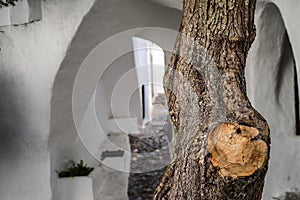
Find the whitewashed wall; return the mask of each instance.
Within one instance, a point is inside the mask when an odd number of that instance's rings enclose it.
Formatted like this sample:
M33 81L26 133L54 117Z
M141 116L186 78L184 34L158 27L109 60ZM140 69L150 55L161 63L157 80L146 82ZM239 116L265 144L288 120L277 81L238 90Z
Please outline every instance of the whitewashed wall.
M270 126L272 143L271 146L271 156L264 192L264 199L269 200L274 197L278 197L288 191L292 191L300 188L300 137L296 135L296 125L295 116L300 114L295 112L295 85L294 80L295 66L294 59L299 61L299 56L297 57L296 51L298 44L293 42L293 38L290 34L291 29L285 29L289 24L281 13L287 10L284 8L280 9L275 3L259 2L257 6L256 16L257 36L249 53L247 71L248 94L254 107L266 118ZM297 6L294 1L293 6ZM293 30L295 25L293 25L292 29Z
M15 6L4 7L0 8L0 26L16 25L20 24L24 24L39 20L42 18L41 1L42 0L23 0L15 3Z
M123 55L117 58L109 65L107 67L101 79L102 81L108 96L109 105L110 117L118 118L127 117L136 117L140 119L142 112L141 108L138 84L137 79L137 74L135 68L133 51L130 52L127 52ZM129 44L132 42L130 40L126 42ZM114 97L114 101L110 100Z
M1 160L0 165L0 199L7 200L16 200L20 199L27 200L51 200L50 174L50 161L48 145L48 141L50 129L50 103L52 92L52 88L55 76L63 59L69 44L79 25L82 18L88 11L93 1L67 0L61 1L59 0L43 1L43 20L26 25L0 27L0 44L1 49L0 54L0 91L1 95L0 102L0 156Z

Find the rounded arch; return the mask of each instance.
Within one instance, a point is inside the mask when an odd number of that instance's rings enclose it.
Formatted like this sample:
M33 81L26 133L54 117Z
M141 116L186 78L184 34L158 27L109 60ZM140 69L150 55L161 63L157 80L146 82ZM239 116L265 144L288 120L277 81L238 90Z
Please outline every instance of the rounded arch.
M248 88L248 94L253 104L267 120L270 126L272 143L271 156L269 163L269 169L264 190L264 199L271 199L298 186L299 182L300 174L298 170L300 166L300 157L297 153L300 149L299 147L300 141L295 133L296 121L296 100L297 91L295 78L296 70L295 61L292 48L282 15L275 3L259 2L257 6L256 17L257 35L253 45L249 53L248 62L246 73Z
M139 88L140 100L142 107L142 115L143 127L147 122L151 121L151 114L153 107L153 102L156 97L160 94L164 94L163 87L163 76L165 72L166 63L165 58L165 51L158 45L155 42L138 37L133 37L132 39L134 51L134 58L137 76L138 84Z
M103 67L107 57L102 54L96 53L92 51L95 47L113 35L132 29L136 30L131 32L130 36L137 35L146 38L156 37L157 42L160 46L164 47L170 44L174 44L175 38L153 32L153 29L146 31L144 29L134 29L144 27L160 27L174 30L178 30L182 13L177 10L165 7L145 1L135 0L125 0L121 1L117 0L97 0L89 12L84 18L75 35L72 41L56 76L52 92L51 109L51 121L49 143L50 160L51 164L51 183L53 199L58 199L57 177L55 171L70 158L75 160L84 159L86 163L98 165L98 161L92 156L89 153L81 142L77 132L73 117L72 108L72 98L74 85L76 77L81 65L88 56L91 56L94 61L94 67L101 70ZM87 104L89 96L93 95L95 91L89 91L88 89L94 78L87 75L86 81L81 87L81 91L88 91L86 96L82 96L80 92L73 97L83 103L78 105L78 109L83 113L89 108ZM105 109L107 102L103 101L102 107L103 109L103 118L109 118L109 113ZM116 43L118 49L123 50L129 45L121 43ZM105 88L99 87L101 97L105 96ZM117 53L117 50L107 46L111 50L111 54ZM105 52L103 48L101 53Z

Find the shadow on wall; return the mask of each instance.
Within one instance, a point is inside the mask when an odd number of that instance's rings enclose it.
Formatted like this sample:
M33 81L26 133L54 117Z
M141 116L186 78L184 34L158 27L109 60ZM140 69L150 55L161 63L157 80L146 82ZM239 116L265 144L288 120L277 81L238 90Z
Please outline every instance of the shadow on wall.
M0 77L0 91L1 95L0 100L0 155L1 162L0 166L0 173L3 173L8 168L4 167L3 169L3 165L9 165L11 167L15 166L17 160L21 158L22 156L24 136L20 133L18 129L15 125L18 124L22 124L23 119L21 114L22 108L17 105L16 99L23 99L17 91L15 83L13 77L4 72L1 72ZM14 163L14 165L10 164Z
M17 198L27 192L34 190L35 184L31 184L27 186L23 193L19 187L26 182L30 180L34 180L39 179L31 176L35 173L42 170L42 166L47 164L47 155L46 151L47 137L39 132L38 127L43 126L36 121L34 116L28 116L28 113L32 113L31 106L30 92L24 89L24 85L22 83L23 77L17 75L5 70L1 70L0 75L0 139L0 188L1 199L10 199L13 194ZM45 171L45 175L42 179L48 175ZM15 187L19 188L17 193ZM24 176L24 172L28 173Z

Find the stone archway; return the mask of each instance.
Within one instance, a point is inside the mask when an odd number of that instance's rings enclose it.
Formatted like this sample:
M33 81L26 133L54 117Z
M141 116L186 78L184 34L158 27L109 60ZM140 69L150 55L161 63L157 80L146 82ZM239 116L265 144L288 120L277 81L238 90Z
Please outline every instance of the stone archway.
M49 142L49 146L51 166L51 183L53 199L58 199L57 177L55 170L59 169L67 160L72 159L76 160L83 159L91 165L99 165L98 160L91 156L78 137L74 122L72 110L72 94L76 76L81 64L90 53L97 45L113 35L131 29L143 27L159 27L168 28L174 30L178 30L179 20L180 22L181 12L176 10L160 6L146 1L132 0L126 0L122 1L114 0L98 0L94 5L87 15L84 18L73 40L56 76L52 92L51 109L51 122ZM147 32L138 31L134 34L143 36L147 38ZM76 98L80 101L85 102L86 97L79 94ZM87 104L78 105L83 112L87 111ZM109 112L103 112L104 118L109 119ZM101 69L101 60L97 60L98 68ZM87 77L86 86L88 86L91 77ZM163 47L164 38L160 38ZM175 40L175 38L169 38L169 40ZM122 44L118 48L123 49ZM99 89L103 92L98 94L104 94L102 89ZM105 103L101 106L105 107Z
M298 153L300 150L300 138L296 135L297 117L297 103L297 92L295 76L297 75L294 56L292 48L286 28L280 11L274 3L259 2L257 8L256 16L257 34L256 39L249 53L247 71L248 94L254 106L268 121L270 125L272 142L271 157L264 192L264 199L268 200L278 196L285 192L296 188L300 183L300 174L298 170L300 167L300 158Z

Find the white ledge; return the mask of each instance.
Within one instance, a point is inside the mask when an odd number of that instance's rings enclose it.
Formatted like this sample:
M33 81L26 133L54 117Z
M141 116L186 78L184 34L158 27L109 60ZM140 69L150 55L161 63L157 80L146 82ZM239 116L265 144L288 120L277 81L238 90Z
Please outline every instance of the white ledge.
M41 20L42 16L41 0L23 0L22 1L18 1L15 6L4 7L0 9L0 26L16 25L29 23L35 21Z

